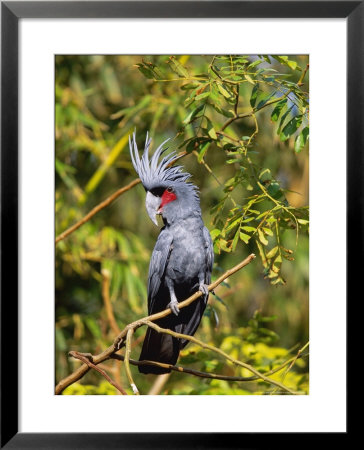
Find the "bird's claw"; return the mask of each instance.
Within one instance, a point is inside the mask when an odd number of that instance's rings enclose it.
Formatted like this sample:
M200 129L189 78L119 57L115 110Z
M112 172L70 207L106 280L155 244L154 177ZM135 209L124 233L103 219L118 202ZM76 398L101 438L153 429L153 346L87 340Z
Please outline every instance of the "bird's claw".
M199 290L203 293L204 296L208 296L209 292L208 287L206 284L201 283L199 286Z
M177 316L178 316L180 311L178 305L178 301L172 301L166 306L169 307L171 309L172 313L176 315Z

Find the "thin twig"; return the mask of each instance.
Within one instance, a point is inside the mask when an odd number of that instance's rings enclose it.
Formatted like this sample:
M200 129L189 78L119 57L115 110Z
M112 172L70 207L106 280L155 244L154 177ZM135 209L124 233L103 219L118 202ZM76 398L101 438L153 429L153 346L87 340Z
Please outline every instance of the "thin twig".
M280 97L267 102L260 107L253 107L251 111L247 113L237 114L230 118L224 123L219 131L220 133L224 131L227 127L237 120L254 116L255 113L259 111L284 99L290 95L293 91L293 89L290 89L290 90Z
M298 393L285 386L277 381L272 379L261 373L254 368L248 364L235 359L220 349L211 345L205 343L199 340L193 336L186 335L172 331L172 330L162 328L150 321L146 321L146 325L147 325L155 330L159 333L167 334L177 338L188 340L195 343L203 348L216 352L236 365L238 365L247 369L266 382L274 385L285 391L286 391L294 395Z
M130 358L129 363L136 366L147 365L155 366L174 371L188 374L203 378L215 379L228 381L247 382L255 381L260 379L260 377L255 375L248 377L232 376L217 374L209 372L204 372L180 366L173 365L154 361L145 360L139 361L131 359ZM266 376L268 376L276 373L283 369L297 359L307 355L300 354L293 357L287 360L279 366L263 374ZM114 354L110 358L120 361L124 361L125 358L124 355Z
M103 201L96 206L87 214L81 219L73 225L57 236L55 242L56 244L64 239L83 225L87 222L96 214L109 205L114 201L121 195L128 191L141 182L140 178L136 178L131 182L127 185L119 189L108 197ZM174 159L173 164L178 160L186 155L187 153L186 151L182 152Z
M309 64L307 64L305 69L304 69L300 78L298 82L297 83L298 86L302 86L304 84L303 81L306 74L309 68Z
M85 356L75 351L71 351L70 350L69 355L84 362L87 366L97 371L111 384L123 395L128 395L126 391L119 385L111 379L107 373L105 371L98 367L89 359Z
M129 381L131 387L135 395L139 395L139 391L133 379L130 368L129 362L131 350L131 342L132 336L134 332L133 328L130 328L127 333L126 344L125 358L124 361L126 374Z
M282 375L281 378L281 382L283 383L287 374L291 369L294 365L299 357L301 357L301 356L303 352L309 345L309 340L303 347L299 349L296 355L292 360L290 364L286 369ZM275 393L276 389L275 390L271 393Z
M80 220L66 230L56 237L56 244L68 236L79 228L88 221L96 214L103 209L109 205L121 195L128 191L141 182L140 178L137 178L127 185L119 189L96 206L87 214Z
M145 321L153 321L167 316L171 314L171 310L169 308L156 314L151 315L138 320L126 326L114 341L114 343L101 353L97 355L93 356L93 363L98 364L108 359L122 347L125 343L125 338L129 329L132 328L134 331L141 326L145 324ZM88 372L89 368L88 364L83 364L82 366L59 382L55 388L55 392L57 395L61 394L63 390L71 384L79 380ZM241 262L227 271L211 284L208 287L209 292L213 290L226 279L250 263L255 258L255 254L251 254ZM179 309L186 307L196 300L203 294L200 290L179 304Z

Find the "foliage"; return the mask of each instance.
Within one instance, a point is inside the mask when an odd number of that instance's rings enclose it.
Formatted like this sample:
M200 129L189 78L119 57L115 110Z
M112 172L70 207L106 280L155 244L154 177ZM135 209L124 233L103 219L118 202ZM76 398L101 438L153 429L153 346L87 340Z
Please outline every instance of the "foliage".
M212 145L225 151L227 164L235 165L234 176L224 181L223 196L212 209L214 229L211 231L214 241L216 252L224 251L229 252L234 251L239 240L247 244L253 239L258 250L267 276L273 284L285 284L281 270L283 259L293 261L292 250L283 247L281 236L284 229L295 228L297 232L308 224L306 207L296 208L289 205L280 182L273 176L269 167L265 167L261 158L255 156L257 150L254 141L259 131L257 115L262 110L269 107L272 121L277 122L276 132L282 142L294 137L294 150L300 153L308 138L308 96L300 89L301 79L296 83L290 80L286 74L282 74L264 63L271 63L269 56L264 56L253 61L248 57L236 56L218 56L213 58L205 73L191 75L176 58L170 57L165 63L155 64L144 61L138 65L138 69L148 78L161 81L168 78L168 67L187 83L181 85L180 89L185 91L183 106L188 111L179 134L188 136L179 146L190 152L196 152L198 161L203 161ZM243 118L251 118L254 122L253 132L243 137L230 126L233 122ZM302 72L302 68L296 62L281 56L273 57L291 69ZM249 106L240 111L240 92L245 93L250 93ZM242 186L248 196L236 201L233 197L233 192Z
M128 153L128 135L136 128L141 148L148 129L157 144L169 136L172 149L188 152L182 161L199 187L204 218L213 238L216 257L214 277L251 252L256 252L261 259L218 290L212 298L198 333L201 339L213 343L263 371L270 371L292 354L286 349L306 341L308 332L308 224L307 189L309 121L308 77L306 56L109 56L56 56L56 235L78 220L108 195L135 178ZM102 292L103 269L110 273L110 300L117 324L120 328L146 313L146 283L149 259L157 233L144 213L144 190L137 186L58 244L56 254L56 379L64 377L80 363L68 360L67 351L71 349L95 353L109 345L115 334L110 325ZM244 383L205 379L173 373L165 387L167 393L221 394L271 392L272 388L265 383ZM236 374L239 370L188 344L180 360L181 365L218 373ZM307 364L299 358L284 379L291 387L307 391ZM155 378L138 375L134 373L143 393ZM99 384L100 376L89 372L84 382ZM136 340L143 335L144 330L138 330ZM136 358L140 349L136 347L132 356ZM122 373L122 386L128 386Z
M117 390L111 384L106 381L101 381L98 386L81 384L82 383L75 383L66 388L63 395L117 395Z

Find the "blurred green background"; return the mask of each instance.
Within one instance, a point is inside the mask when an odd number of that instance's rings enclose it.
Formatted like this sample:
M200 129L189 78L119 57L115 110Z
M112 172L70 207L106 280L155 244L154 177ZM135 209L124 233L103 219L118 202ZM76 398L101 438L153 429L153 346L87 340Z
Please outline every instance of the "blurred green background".
M308 341L308 190L308 56L170 56L58 55L56 59L55 111L56 167L56 236L64 231L112 193L136 178L129 156L128 135L136 129L139 148L143 149L146 132L151 132L154 148L168 137L170 150L189 151L180 162L192 176L191 181L199 187L204 221L214 238L216 252L213 279L254 252L258 256L252 263L216 289L216 296L212 296L196 337L265 372L269 371L296 354ZM80 362L68 357L68 351L75 350L96 354L110 346L119 328L147 314L147 280L149 260L159 232L145 212L145 192L140 184L124 194L56 246L56 329L55 377L58 382L78 367ZM231 382L206 379L174 372L157 385L156 377L141 375L133 365L132 374L141 393L157 392L163 394L256 394L277 392L266 382ZM228 375L251 376L247 370L237 367L190 343L182 353L179 364L189 368ZM308 393L308 357L296 359L295 365L272 376L293 389ZM117 390L110 385L96 372L90 371L82 380L66 389L65 394L118 394ZM254 219L246 219L246 231L230 231L226 225L250 215L241 209L255 196L258 200ZM110 360L101 366L131 394L121 362ZM140 327L135 334L131 358L138 359L145 329ZM235 120L222 131L225 123L237 114L247 116ZM259 212L269 218L261 227Z

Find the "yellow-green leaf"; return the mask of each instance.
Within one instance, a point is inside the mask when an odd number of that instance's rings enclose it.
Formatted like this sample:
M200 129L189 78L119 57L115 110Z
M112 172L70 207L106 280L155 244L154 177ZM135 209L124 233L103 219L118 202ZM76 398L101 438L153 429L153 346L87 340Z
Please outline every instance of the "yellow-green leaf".
M242 232L240 232L240 239L246 243L246 245L249 241L251 237L251 236L248 235Z
M251 77L249 75L245 74L244 76L247 81L252 84L255 85L255 83Z
M264 235L263 231L260 229L258 229L258 236L260 241L263 245L267 245L268 243L268 241Z
M269 251L266 255L267 258L270 259L274 257L278 250L278 246L275 247Z

